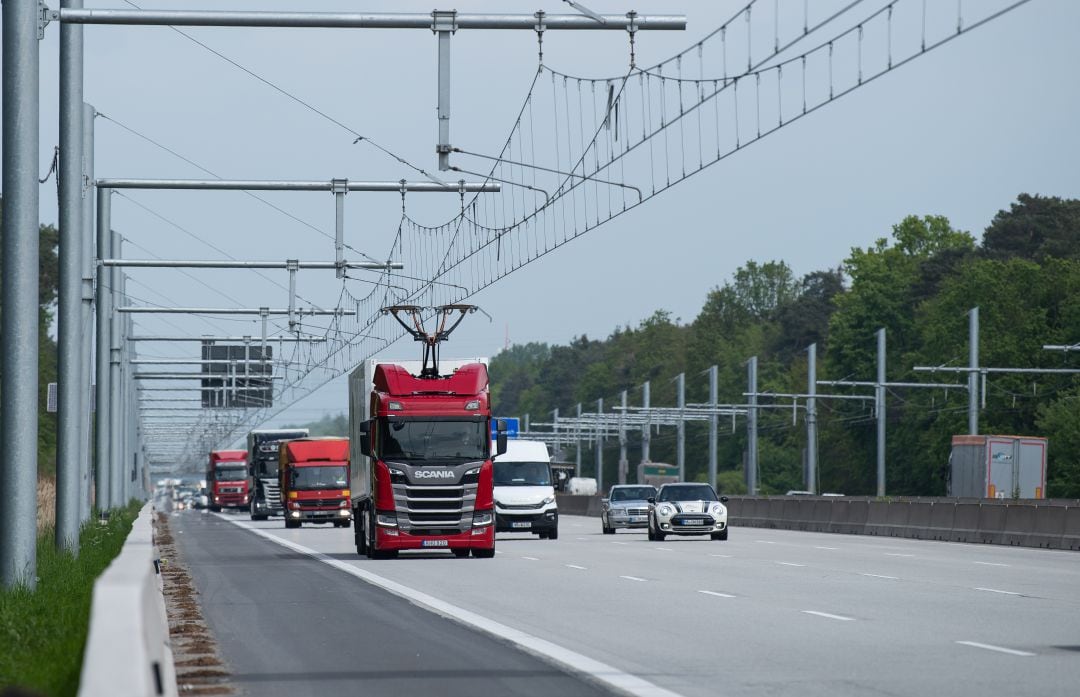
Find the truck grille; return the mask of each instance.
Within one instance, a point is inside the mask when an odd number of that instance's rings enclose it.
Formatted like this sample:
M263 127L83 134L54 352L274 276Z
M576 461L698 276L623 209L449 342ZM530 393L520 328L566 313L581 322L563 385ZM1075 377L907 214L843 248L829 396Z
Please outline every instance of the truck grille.
M263 489L265 502L269 508L276 509L281 509L280 488L277 482L273 480L261 480Z
M513 505L505 504L500 504L499 507L505 510L534 510L543 507L544 503L538 503L534 504L517 504Z
M477 488L476 483L448 486L444 485L422 486L395 483L393 487L399 525L402 530L421 529L426 533L430 533L435 529L453 529L457 532L471 528Z
M306 499L304 500L299 500L301 507L332 507L336 508L340 506L342 499Z

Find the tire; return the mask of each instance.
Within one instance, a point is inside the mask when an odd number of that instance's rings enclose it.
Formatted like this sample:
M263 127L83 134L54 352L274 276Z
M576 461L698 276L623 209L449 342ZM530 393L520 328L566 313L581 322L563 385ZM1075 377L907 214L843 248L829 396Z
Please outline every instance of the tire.
M536 533L539 539L548 539L549 537L549 533L545 531L544 531Z
M221 509L222 510L220 506L212 505L208 506L208 507L211 512L216 512L214 513L221 512Z
M550 530L547 534L547 539L552 540L558 539L558 531L557 527Z
M650 522L649 533L649 539L652 541L664 541L666 534L660 531L657 523L655 533L654 530L653 525L655 522L655 518Z
M603 534L615 534L615 528L608 526L606 518L602 516L601 520L602 526L602 530Z
M366 531L363 525L358 524L355 529L354 539L357 555L363 557L368 556L368 549Z
M351 521L349 520L345 520L340 523L340 527L343 528L350 528L351 526Z
M728 538L728 530L725 528L723 531L711 534L710 536L712 540L722 541L726 541Z
M463 549L455 549L451 550L456 558L468 558L470 549L469 551L468 547Z
M647 530L647 536L649 541L656 541L656 536L653 529L653 520L650 518Z
M291 529L300 528L302 523L299 521L294 521L286 519L284 522L285 524L285 528Z
M374 559L380 560L384 560L397 558L398 554L398 550L374 550L370 556Z
M477 548L473 548L472 551L473 556L477 558L492 558L495 556L495 552L494 548L487 549Z

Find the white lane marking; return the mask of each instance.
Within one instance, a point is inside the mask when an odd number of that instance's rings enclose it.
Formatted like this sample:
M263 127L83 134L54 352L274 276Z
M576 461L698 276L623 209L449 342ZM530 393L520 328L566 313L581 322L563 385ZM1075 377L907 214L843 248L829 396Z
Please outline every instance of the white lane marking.
M733 555L719 554L710 554L711 557L724 558L731 558L732 556Z
M898 553L883 553L887 556L904 557L914 557L917 555L912 554Z
M814 549L825 550L836 551L840 549L835 547L821 546L815 546Z
M859 575L869 577L892 580L899 580L898 577L893 576L883 575L868 573L862 573Z
M955 643L963 645L1012 655L1019 656L1034 656L1034 653L997 646L971 641L956 641Z
M654 547L656 548L653 548L659 551L663 551L670 552L675 550L668 548Z
M306 555L403 598L409 602L516 645L528 652L545 657L570 669L636 697L684 697L678 693L551 642L490 619L343 561L236 520L216 514L240 527L282 546Z
M528 556L523 556L522 559L534 561L539 561L539 559L534 557Z
M644 582L647 580L646 579L633 576L631 576L623 575L619 577L628 580L639 582Z
M972 563L981 565L999 567L1007 567L1011 565L1002 563L996 563L979 561L975 561Z
M579 537L575 539L579 541L588 541L589 539L590 538Z
M854 618L816 611L808 610L802 610L801 612L806 614L842 621L854 621Z
M729 594L712 591L706 590L699 590L698 592L702 594L719 597L728 598L735 598L736 596Z
M982 587L976 587L975 590L995 593L1016 596L1022 595L1021 593L997 589Z
M587 570L587 567L571 564L565 564L566 567L579 570Z
M502 554L504 553L500 550L496 550L495 553L498 554Z
M756 540L755 541L755 542L765 544L778 544L774 541Z
M794 567L803 567L806 565L802 564L794 563L789 562L777 561L776 564Z
M621 545L625 545L629 544L627 542L613 541L612 540L612 544Z

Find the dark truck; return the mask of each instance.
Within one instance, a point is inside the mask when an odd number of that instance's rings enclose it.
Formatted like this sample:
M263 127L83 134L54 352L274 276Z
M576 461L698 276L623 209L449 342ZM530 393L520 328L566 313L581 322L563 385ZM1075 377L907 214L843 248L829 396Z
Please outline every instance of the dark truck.
M280 494L279 473L279 449L283 441L306 438L310 435L308 429L267 429L248 432L248 466L249 470L250 516L252 520L265 520L272 515L283 515L284 511Z

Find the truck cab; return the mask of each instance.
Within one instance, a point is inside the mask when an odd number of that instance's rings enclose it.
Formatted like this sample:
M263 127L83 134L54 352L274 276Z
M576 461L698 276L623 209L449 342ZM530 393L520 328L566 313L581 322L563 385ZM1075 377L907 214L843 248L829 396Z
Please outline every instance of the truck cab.
M349 527L351 519L349 482L349 438L316 438L293 440L283 443L279 449L279 471L281 496L285 504L285 528L299 528L303 522L324 524L331 523L336 527Z
M210 452L206 477L207 503L209 509L216 512L226 507L237 508L247 507L249 500L249 486L247 478L247 450L218 450Z
M281 497L279 471L279 452L282 442L297 439L306 438L310 435L307 428L301 429L274 429L254 430L248 433L248 459L250 496L249 501L250 516L252 520L265 520L272 515L283 515L284 509Z
M497 456L494 463L494 494L497 532L529 532L537 535L542 539L558 539L558 514L549 453L544 442L509 439L505 453Z

